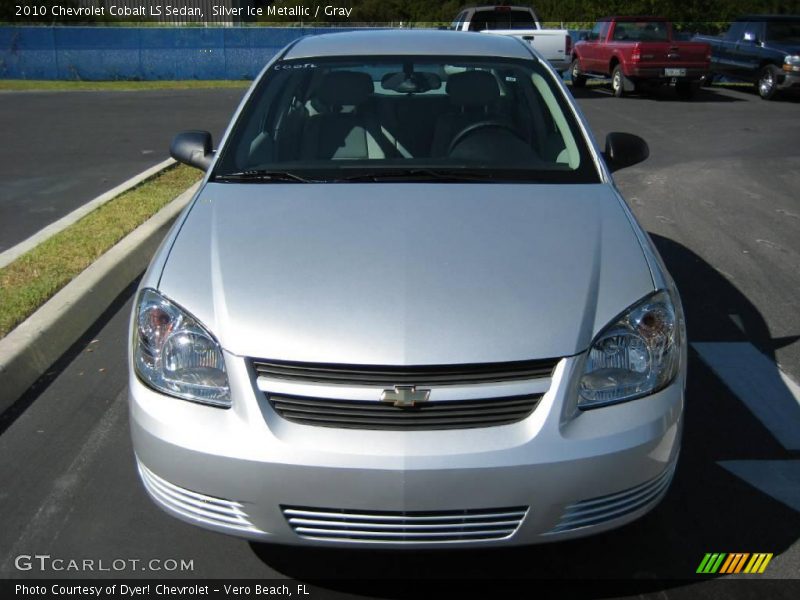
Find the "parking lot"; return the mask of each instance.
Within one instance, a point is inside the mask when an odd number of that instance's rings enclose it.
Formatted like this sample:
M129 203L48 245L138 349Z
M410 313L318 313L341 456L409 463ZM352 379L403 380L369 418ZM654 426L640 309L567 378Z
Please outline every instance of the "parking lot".
M778 369L800 382L800 168L798 102L792 99L766 103L747 90L717 88L702 91L693 102L678 101L669 88L645 96L616 99L603 89L588 88L575 94L600 144L608 131L636 132L650 143L650 160L616 174L617 184L658 247L683 296L691 345L683 449L675 480L664 502L646 517L622 529L583 540L512 549L401 553L293 549L254 544L193 528L162 514L145 495L136 475L127 424L126 389L126 333L132 286L72 351L0 421L0 511L5 519L0 535L0 577L65 576L64 572L21 572L13 562L19 554L48 554L54 557L193 560L193 571L163 573L131 569L80 576L181 577L290 577L302 580L342 579L331 587L344 592L354 590L355 579L564 577L574 579L611 578L653 581L651 592L673 587L663 579L681 579L681 586L704 584L695 571L705 552L768 552L776 554L763 578L800 578L800 410L792 383ZM194 109L179 122L161 122L159 129L220 129L243 90L231 90L221 103L213 91L192 91ZM168 92L137 96L139 112L155 114ZM64 95L37 96L37 110L46 112L47 101L56 107ZM371 595L392 595L391 584L373 583ZM2 103L22 102L26 96L4 95Z
M0 127L7 142L0 147L0 252L17 244L86 202L169 157L168 149L172 131L189 128L201 119L218 140L227 125L229 114L241 96L243 90L234 88L177 91L0 93ZM209 112L209 105L217 108Z

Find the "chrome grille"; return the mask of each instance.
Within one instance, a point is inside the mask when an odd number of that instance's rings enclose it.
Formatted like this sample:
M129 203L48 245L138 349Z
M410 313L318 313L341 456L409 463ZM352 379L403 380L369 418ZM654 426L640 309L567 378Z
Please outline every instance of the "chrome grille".
M320 383L357 386L390 387L399 385L435 386L472 384L543 378L550 377L559 359L551 359L496 363L412 366L386 366L352 365L283 362L254 359L252 363L258 376L304 383Z
M397 512L389 511L372 511L282 506L283 514L296 534L307 539L377 543L433 543L497 540L512 537L527 513L527 507L438 511Z
M645 506L660 496L670 484L674 470L674 466L667 469L659 476L640 485L621 492L584 500L567 506L558 525L548 533L553 534L577 529L598 524L625 516Z
M145 488L156 502L165 508L190 519L219 527L252 532L260 532L250 521L241 503L211 496L192 491L173 484L160 477L145 467L142 463L138 461L138 469Z
M395 430L433 430L487 427L508 424L522 420L531 414L541 399L541 395L513 396L479 400L441 401L421 403L413 407L398 407L386 402L319 399L307 397L267 393L269 401L277 413L285 419L300 424L339 428Z

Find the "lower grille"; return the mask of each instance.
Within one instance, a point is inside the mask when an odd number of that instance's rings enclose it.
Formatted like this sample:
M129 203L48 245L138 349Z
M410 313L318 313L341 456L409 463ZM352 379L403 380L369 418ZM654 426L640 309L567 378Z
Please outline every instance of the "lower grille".
M260 532L249 520L240 503L195 492L175 485L156 475L139 462L138 467L141 479L146 489L155 501L162 506L191 520L200 521L209 525L244 531Z
M618 493L598 497L581 501L568 506L565 511L558 525L548 533L554 534L599 524L625 516L645 506L657 498L666 490L670 483L674 472L674 465L657 477L640 485Z
M275 411L287 420L307 425L342 428L392 430L433 430L487 427L513 423L528 417L540 401L541 395L516 396L477 400L425 402L412 407L397 407L386 402L368 401L333 400L275 394L267 394Z
M401 512L379 511L366 512L353 510L281 506L283 514L296 534L307 539L377 543L431 543L497 540L507 538L514 534L527 513L528 507L415 512Z

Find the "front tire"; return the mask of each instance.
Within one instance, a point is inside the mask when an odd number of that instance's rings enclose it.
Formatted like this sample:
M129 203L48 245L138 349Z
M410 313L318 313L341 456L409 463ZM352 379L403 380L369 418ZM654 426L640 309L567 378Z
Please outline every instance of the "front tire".
M572 62L570 69L570 73L572 82L572 86L577 88L581 88L585 87L587 78L581 73L579 59L576 57Z
M756 84L757 91L760 97L765 100L770 100L774 99L777 93L779 70L773 65L766 65L761 70L759 74L759 78Z
M612 77L611 84L612 90L614 97L620 98L625 95L624 84L624 75L622 69L620 65L616 65L612 72Z

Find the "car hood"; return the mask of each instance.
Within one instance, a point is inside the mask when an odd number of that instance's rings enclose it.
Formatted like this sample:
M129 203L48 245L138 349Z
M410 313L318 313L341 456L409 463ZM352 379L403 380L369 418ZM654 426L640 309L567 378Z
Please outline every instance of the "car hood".
M425 184L207 184L195 202L172 246L159 283L160 290L203 322L226 350L236 355L283 360L356 364L411 365L495 362L567 356L586 350L594 335L624 309L653 290L653 282L642 248L613 188L609 185Z

